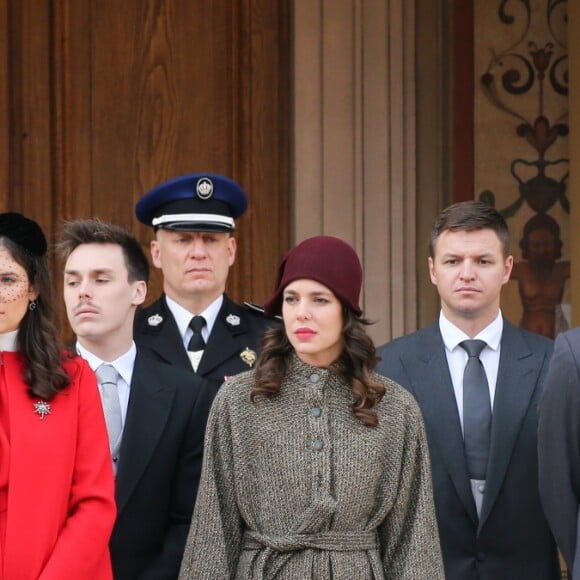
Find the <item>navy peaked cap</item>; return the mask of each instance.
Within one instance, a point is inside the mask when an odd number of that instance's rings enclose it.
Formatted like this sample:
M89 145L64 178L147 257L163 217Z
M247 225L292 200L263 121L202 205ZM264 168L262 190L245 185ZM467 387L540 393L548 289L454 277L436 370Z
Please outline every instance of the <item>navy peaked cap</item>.
M236 182L222 175L203 173L198 173L180 176L159 185L144 195L136 205L135 212L139 221L156 229L165 229L187 231L218 232L231 232L235 230L235 220L241 216L247 208L248 202L246 193Z

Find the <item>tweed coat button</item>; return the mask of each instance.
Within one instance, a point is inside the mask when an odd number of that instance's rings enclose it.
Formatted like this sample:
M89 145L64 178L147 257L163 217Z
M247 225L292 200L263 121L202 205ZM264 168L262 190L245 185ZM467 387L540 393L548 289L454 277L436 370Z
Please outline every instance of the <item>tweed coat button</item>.
M313 407L311 410L311 412L312 416L316 418L320 417L322 413L322 409L319 407Z
M321 441L315 441L313 444L313 448L318 451L321 451L324 447L324 443Z
M310 375L310 381L313 383L317 383L319 380L321 375L314 373Z

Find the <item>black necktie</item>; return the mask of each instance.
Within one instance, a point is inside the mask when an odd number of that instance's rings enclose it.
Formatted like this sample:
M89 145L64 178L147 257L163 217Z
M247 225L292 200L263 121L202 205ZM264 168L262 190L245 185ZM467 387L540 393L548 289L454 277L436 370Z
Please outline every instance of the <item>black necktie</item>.
M488 460L491 432L491 408L489 388L487 378L479 356L486 344L483 340L467 340L460 343L461 347L466 351L469 357L464 371L463 386L463 413L464 441L466 457L471 479L485 480Z
M194 352L204 350L206 345L204 340L202 336L202 330L206 323L206 319L202 316L195 316L190 320L189 326L192 330L193 334L188 344L188 351Z

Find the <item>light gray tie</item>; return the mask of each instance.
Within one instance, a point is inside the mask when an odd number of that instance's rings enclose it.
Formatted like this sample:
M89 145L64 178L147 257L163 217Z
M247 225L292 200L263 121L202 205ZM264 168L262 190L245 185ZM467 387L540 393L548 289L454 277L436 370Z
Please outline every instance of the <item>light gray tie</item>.
M103 363L95 370L100 388L103 407L109 439L109 443L114 467L116 466L120 445L122 430L122 417L120 401L117 386L117 382L120 376L116 369L112 365Z
M464 371L463 386L463 418L465 450L469 473L471 479L486 480L486 475L491 435L491 420L492 416L489 387L484 368L479 357L480 353L487 344L481 340L466 340L459 344L468 354L468 360Z

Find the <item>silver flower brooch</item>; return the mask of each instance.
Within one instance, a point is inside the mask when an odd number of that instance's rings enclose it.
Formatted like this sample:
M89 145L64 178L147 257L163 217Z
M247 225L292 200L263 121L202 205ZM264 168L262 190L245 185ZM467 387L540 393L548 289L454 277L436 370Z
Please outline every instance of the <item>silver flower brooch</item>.
M49 403L43 400L39 400L33 404L34 408L34 412L40 416L41 420L51 413L51 408Z

